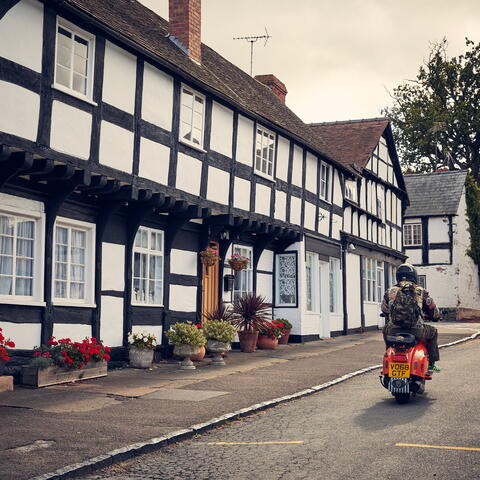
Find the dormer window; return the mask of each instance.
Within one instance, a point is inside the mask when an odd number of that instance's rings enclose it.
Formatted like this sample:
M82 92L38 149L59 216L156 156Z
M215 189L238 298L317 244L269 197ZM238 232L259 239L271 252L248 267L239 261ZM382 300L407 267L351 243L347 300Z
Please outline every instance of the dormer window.
M181 98L180 127L180 139L181 141L199 148L203 148L204 130L205 104L205 97L191 89L182 85Z
M268 178L273 178L274 159L275 147L275 134L272 132L260 126L257 126L256 136L255 159L255 173Z
M80 97L84 97L91 100L92 96L93 74L94 40L94 36L80 29L64 19L58 18L57 23L56 46L55 82L54 86L59 89Z

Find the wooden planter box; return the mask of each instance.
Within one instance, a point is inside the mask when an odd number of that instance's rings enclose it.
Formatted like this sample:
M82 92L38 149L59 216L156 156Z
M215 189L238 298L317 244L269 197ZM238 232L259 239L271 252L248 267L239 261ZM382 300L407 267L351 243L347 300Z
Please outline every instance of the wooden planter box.
M100 362L89 362L86 366L81 369L68 370L57 366L51 366L45 369L40 369L36 367L22 367L21 384L37 387L43 387L51 385L66 383L81 380L103 377L107 375L107 362L102 361Z

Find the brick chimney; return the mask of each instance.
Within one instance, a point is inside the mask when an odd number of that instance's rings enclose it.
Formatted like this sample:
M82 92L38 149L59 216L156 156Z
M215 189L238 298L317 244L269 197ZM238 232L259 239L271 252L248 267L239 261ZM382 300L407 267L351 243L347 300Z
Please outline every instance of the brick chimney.
M171 39L185 49L190 58L196 62L201 64L201 0L169 0L169 22Z
M282 103L285 103L286 96L288 92L285 85L277 78L272 74L265 75L256 75L254 78L258 81L271 89L273 93L277 96Z

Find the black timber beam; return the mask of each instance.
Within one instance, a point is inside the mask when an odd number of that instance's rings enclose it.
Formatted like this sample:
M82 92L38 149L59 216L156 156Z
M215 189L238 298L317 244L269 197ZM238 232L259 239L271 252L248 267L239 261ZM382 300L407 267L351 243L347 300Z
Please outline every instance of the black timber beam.
M0 166L0 188L4 186L8 181L22 173L24 171L32 167L33 163L33 155L27 152L12 152L7 149L3 149L0 157L1 161Z

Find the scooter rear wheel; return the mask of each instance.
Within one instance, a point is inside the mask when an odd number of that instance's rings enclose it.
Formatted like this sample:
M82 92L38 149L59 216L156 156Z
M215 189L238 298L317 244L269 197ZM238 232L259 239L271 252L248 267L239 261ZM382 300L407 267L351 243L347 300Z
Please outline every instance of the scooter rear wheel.
M405 404L409 402L410 400L410 393L395 393L394 395L397 402L397 403L401 404Z

